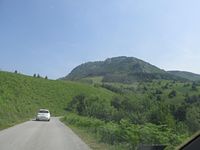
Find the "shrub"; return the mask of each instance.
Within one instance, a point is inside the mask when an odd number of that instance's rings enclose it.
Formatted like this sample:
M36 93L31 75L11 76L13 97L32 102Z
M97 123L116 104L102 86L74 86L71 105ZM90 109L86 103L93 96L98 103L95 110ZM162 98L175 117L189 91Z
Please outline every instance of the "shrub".
M98 129L98 135L100 135L100 141L110 144L114 144L119 142L121 138L120 130L119 125L115 124L111 122L109 123L107 123L102 126L101 125Z
M175 97L176 96L176 92L177 91L173 90L169 93L168 97L171 98Z
M105 122L98 119L93 118L83 117L73 114L69 113L71 114L68 113L62 120L70 124L72 124L79 127L91 128L97 130L95 129L103 125L104 123Z

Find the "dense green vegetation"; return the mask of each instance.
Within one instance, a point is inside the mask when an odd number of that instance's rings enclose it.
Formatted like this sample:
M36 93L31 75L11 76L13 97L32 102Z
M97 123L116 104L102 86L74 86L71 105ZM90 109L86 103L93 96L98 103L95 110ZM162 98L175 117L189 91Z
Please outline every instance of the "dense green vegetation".
M123 144L128 145L127 149L131 149L136 147L140 144L161 144L168 145L168 148L171 149L182 142L183 142L186 137L192 134L200 129L200 120L199 116L200 112L199 108L200 106L200 82L186 82L166 80L156 80L148 82L140 82L129 85L114 83L100 83L98 82L92 85L98 87L103 87L119 95L113 97L110 101L106 101L97 96L93 97L88 97L82 94L74 97L67 107L67 110L79 115L71 117L68 114L65 118L65 121L79 127L87 128L85 130L91 131L99 136L100 141L109 143L110 144ZM109 134L111 139L106 139L105 141L101 138L105 137L109 138ZM122 128L120 127L126 123L126 128ZM145 139L139 139L146 134ZM120 136L128 138L121 139ZM105 129L106 133L100 130ZM96 127L94 132L92 127Z
M30 77L23 75L5 72L0 72L0 129L7 127L16 123L35 116L38 109L43 108L47 108L51 110L52 115L62 115L65 113L65 109L69 101L76 95L83 93L88 96L96 95L105 99L110 99L114 94L102 88L96 88L92 86L68 81L57 81L49 80L37 77Z

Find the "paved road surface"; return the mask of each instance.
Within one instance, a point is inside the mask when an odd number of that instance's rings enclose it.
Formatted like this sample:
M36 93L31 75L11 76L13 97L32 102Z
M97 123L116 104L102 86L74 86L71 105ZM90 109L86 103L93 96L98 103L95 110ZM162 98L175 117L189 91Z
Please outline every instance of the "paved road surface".
M76 135L72 132L72 130L60 122L58 118L51 118L51 122L35 121L29 121L13 127L0 131L0 150L89 150L90 148Z

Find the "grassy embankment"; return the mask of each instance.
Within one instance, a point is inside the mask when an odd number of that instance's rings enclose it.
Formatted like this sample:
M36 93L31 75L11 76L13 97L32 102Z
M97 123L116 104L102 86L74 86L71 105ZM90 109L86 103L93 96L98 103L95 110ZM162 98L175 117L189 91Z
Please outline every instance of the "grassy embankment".
M38 109L45 108L49 109L53 116L64 115L66 111L65 110L69 101L76 95L83 93L88 96L93 96L91 95L99 96L105 99L110 99L114 94L111 92L102 88L96 88L92 86L68 81L59 81L49 80L41 78L35 78L28 76L6 72L0 72L0 129L5 128L34 117Z

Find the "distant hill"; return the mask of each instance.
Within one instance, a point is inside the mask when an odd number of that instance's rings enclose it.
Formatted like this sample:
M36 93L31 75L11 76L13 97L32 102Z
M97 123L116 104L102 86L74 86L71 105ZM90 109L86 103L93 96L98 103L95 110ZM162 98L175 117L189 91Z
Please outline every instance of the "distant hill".
M180 80L184 80L183 78L173 75L151 64L139 59L132 57L127 57L123 56L119 57L109 58L104 61L98 61L85 63L78 66L74 69L73 69L71 73L62 79L73 80L78 80L89 77L94 77L98 76L102 77L102 81L107 82L113 82L130 83L136 81L146 81L154 79L163 79Z
M198 74L193 73L184 71L168 71L170 74L175 75L180 77L185 78L192 81L200 81L200 75Z

